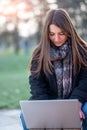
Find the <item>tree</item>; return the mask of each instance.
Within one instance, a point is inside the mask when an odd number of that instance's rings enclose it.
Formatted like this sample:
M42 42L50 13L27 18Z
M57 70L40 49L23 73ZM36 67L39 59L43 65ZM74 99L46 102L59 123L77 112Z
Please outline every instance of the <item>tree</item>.
M86 41L87 39L86 37L87 37L86 35L87 33L87 23L86 25L87 21L87 8L86 10L87 6L87 1L85 0L67 0L61 1L63 0L57 0L58 7L60 7L61 9L61 7L66 9L69 13L78 31L82 38L83 37Z

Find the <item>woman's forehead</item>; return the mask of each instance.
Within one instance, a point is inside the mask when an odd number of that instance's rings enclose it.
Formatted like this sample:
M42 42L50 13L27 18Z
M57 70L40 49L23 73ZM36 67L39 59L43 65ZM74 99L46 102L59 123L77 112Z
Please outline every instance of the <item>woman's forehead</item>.
M53 31L60 32L64 30L59 27L53 24L50 24L49 29L50 32L55 32Z

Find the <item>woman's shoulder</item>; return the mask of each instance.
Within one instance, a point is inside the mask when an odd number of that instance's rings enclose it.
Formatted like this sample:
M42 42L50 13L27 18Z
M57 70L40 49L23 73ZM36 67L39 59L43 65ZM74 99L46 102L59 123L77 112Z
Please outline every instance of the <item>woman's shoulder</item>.
M79 51L81 56L83 59L83 61L87 62L87 44L86 43L82 44L79 48Z
M85 75L87 79L87 67L81 67L80 71L79 72L80 75Z

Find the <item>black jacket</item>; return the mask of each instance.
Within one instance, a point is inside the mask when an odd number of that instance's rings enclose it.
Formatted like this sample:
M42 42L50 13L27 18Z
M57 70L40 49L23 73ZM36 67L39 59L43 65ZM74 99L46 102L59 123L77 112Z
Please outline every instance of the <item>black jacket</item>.
M32 96L31 97L30 99L33 100L38 100L53 99L57 99L58 95L58 89L57 85L56 76L54 72L51 75L50 73L47 77L43 72L43 70L40 74L40 75L37 79L34 75L30 75L29 79L30 87L31 91L30 91ZM72 86L72 90L71 94L66 98L71 99L77 99L82 103L86 102L87 100L87 68L81 68L80 72L75 74L75 76L73 76L72 83L73 83Z

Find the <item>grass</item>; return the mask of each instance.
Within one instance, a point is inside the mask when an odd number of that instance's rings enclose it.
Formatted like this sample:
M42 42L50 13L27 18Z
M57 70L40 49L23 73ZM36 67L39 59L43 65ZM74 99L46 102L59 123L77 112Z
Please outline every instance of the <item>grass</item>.
M12 54L10 55L0 55L0 109L5 108L20 108L19 101L22 100L27 100L30 96L30 92L28 80L28 66L30 59L31 55L30 54L28 55L22 55L24 54L16 55Z

